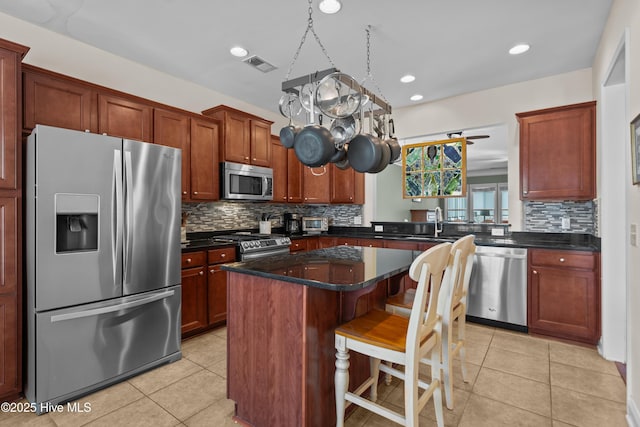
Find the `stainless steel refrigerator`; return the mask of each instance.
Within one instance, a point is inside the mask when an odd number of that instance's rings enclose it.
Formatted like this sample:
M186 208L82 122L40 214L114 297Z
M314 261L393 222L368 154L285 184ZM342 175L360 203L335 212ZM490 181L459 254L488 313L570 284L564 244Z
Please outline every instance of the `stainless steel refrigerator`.
M69 401L158 365L180 359L181 278L180 267L181 151L172 148L107 136L38 125L28 139L26 157L26 289L27 361L25 393L28 400L46 412L47 405Z

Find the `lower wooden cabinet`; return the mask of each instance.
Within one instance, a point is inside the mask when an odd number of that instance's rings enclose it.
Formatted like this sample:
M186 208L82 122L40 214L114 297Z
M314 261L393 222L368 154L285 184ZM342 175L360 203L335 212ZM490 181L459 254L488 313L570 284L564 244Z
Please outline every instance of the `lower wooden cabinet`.
M528 253L529 260L528 279L528 327L530 332L592 344L597 344L601 334L601 320L600 261L599 253L553 250L531 249Z
M183 337L204 331L210 327L219 325L225 322L227 317L227 272L220 269L221 265L235 260L235 247L226 247L196 252L182 253L182 333Z
M204 266L182 269L182 316L181 331L183 336L190 334L203 329L208 325L207 308L207 279Z

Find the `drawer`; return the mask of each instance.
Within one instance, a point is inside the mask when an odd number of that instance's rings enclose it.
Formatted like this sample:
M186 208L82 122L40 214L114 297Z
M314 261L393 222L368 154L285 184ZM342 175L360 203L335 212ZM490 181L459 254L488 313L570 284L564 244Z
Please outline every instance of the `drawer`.
M195 252L183 253L181 256L181 268L188 268L205 265L206 261L206 254L203 250L199 252Z
M596 255L590 252L568 251L544 250L537 250L530 250L530 260L532 266L549 266L567 268L575 268L589 270L594 270L596 265Z
M301 239L299 240L293 240L290 246L290 252L305 251L307 250L308 244L307 240L305 239Z
M229 248L212 249L208 251L208 263L213 264L231 262L235 261L236 255L236 247L227 247Z

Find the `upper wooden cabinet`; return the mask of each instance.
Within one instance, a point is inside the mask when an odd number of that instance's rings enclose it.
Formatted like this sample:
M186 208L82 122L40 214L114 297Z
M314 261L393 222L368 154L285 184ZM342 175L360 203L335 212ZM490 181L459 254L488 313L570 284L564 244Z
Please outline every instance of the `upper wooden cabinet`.
M191 118L191 169L190 173L191 185L191 194L190 199L195 200L206 200L213 201L218 200L220 195L219 174L219 160L218 155L220 136L220 130L221 124L216 119L196 118Z
M313 168L307 167L303 167L303 187L304 203L315 204L330 203L330 178L332 165L329 164L324 167Z
M154 142L157 144L177 148L182 150L182 167L181 182L182 199L188 199L190 192L190 139L190 118L183 114L177 112L160 109L155 109L154 114Z
M222 134L220 148L220 161L226 161L266 167L271 167L271 126L272 122L224 105L219 106L203 111L203 115L219 119L222 123Z
M144 104L133 100L105 94L98 94L98 132L108 135L148 142L153 142L153 107L148 104Z
M596 101L516 114L520 125L520 170L521 200L590 200L596 197L595 172L596 165L595 144L595 109Z
M88 130L94 133L98 131L97 118L97 94L94 89L75 80L67 79L33 67L24 67L24 84L23 103L24 112L23 127L27 134L38 124L83 131Z
M271 139L271 143L272 161L271 166L273 170L273 202L278 203L286 203L287 201L288 186L287 182L288 178L287 168L288 164L287 153L288 150L280 143L280 138L272 134Z
M357 172L351 168L344 170L337 168L333 163L331 166L331 190L330 199L331 203L360 204L364 204L364 174Z

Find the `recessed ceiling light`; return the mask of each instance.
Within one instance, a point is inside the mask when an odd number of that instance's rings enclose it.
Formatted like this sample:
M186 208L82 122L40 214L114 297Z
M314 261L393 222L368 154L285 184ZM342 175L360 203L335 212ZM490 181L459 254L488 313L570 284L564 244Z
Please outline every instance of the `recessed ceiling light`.
M521 54L529 50L530 46L527 44L517 44L510 49L509 52L512 55L516 55Z
M423 99L423 96L419 94L416 94L410 97L411 102L412 101L419 101Z
M239 57L245 57L248 53L249 52L245 49L239 46L235 46L230 49L230 53L234 56Z
M338 12L341 8L341 4L339 0L322 0L319 5L319 10L326 14L333 14Z
M400 81L403 83L409 83L414 81L415 80L415 76L411 75L412 74L408 74L400 78Z

